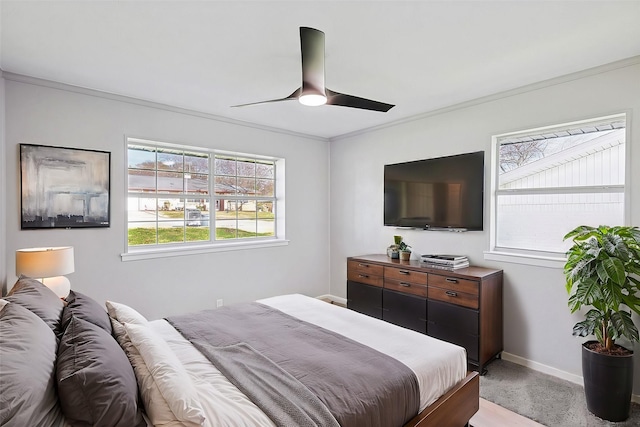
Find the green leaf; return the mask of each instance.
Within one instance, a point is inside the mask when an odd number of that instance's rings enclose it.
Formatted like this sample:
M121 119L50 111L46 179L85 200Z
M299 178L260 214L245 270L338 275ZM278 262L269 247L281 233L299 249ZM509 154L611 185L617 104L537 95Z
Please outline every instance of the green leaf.
M596 266L596 270L598 279L602 282L607 282L610 278L607 270L605 266L604 261L599 263Z
M626 278L626 274L625 267L623 261L617 258L611 258L611 263L613 264L606 263L605 266L606 267L610 277L612 278L614 282L621 286L625 285Z
M598 275L603 282L605 282L610 279L615 283L621 286L624 284L626 276L625 271L624 265L619 259L615 258L607 257L602 262L598 264L597 269Z
M586 226L578 226L573 230L568 233L564 236L563 240L566 240L572 238L580 240L582 235L588 234L593 230L595 230L594 227Z
M628 276L628 279L635 285L636 289L640 288L640 280L639 280L632 276Z
M602 298L609 310L618 311L621 303L622 305L624 295L621 288L616 284L612 282L605 282L600 289L601 291Z
M595 309L590 309L585 315L585 319L588 321L593 322L600 323L605 319L605 315L604 313L600 311Z
M637 314L640 315L640 298L638 298L635 294L631 295L624 295L623 293L622 299L623 303L627 306L633 311Z
M573 300L576 308L575 309L571 308L573 313L583 305L593 305L594 302L600 299L602 299L602 295L600 287L598 283L595 279L591 278L587 278L586 280L579 282L576 288ZM572 300L570 297L570 301Z
M568 269L570 270L565 270L565 276L571 280L575 280L583 277L587 277L591 276L591 271L592 267L590 263L594 258L589 255L583 255Z
M571 311L571 313L573 313L577 311L581 308L583 304L582 300L578 298L578 297L575 293L569 297L568 301L568 305Z
M619 337L625 337L633 342L639 341L640 339L638 332L638 330L634 324L630 313L626 311L621 311L612 313L611 320L612 328L615 332L615 335L612 334L612 338L615 339Z
M576 336L582 336L582 337L594 334L594 331L598 325L597 323L586 320L575 324L573 330L573 335Z

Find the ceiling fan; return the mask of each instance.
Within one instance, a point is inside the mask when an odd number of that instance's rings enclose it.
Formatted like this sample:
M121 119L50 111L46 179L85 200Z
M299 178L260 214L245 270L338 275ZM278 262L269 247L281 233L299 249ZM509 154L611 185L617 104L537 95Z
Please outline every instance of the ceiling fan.
M325 36L324 32L308 27L300 27L300 31L302 66L302 86L285 98L269 100L232 106L239 107L292 100L297 99L301 104L309 106L334 105L383 112L390 110L394 105L333 91L325 87L325 69L324 65L325 43Z

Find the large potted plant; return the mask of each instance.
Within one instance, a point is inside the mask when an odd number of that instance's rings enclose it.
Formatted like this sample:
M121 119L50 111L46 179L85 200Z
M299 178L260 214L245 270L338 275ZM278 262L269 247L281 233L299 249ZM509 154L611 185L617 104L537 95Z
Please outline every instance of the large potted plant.
M640 313L640 229L636 227L617 226L613 227L603 226L596 227L578 226L563 238L573 240L564 269L566 280L566 289L569 295L568 304L572 313L584 308L590 308L585 314L585 319L574 326L572 335L583 336L595 336L596 340L583 343L582 352L582 365L586 399L589 411L601 418L611 421L624 421L629 414L633 380L633 351L615 343L619 338L626 339L630 345L639 341L638 329L634 323L631 312Z

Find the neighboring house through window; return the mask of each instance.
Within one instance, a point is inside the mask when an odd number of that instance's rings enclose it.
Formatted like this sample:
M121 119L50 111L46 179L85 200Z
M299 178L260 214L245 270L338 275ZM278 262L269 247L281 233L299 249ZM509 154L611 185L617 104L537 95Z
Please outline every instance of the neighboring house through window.
M276 215L281 194L277 194L278 184L276 176L281 177L282 172L275 169L284 167L282 160L260 156L231 153L129 138L127 144L128 182L127 245L130 250L149 248L214 245L278 239Z
M561 258L572 243L563 241L564 235L578 225L623 225L625 218L625 190L626 114L620 114L601 118L520 132L493 136L493 162L490 251L542 257Z

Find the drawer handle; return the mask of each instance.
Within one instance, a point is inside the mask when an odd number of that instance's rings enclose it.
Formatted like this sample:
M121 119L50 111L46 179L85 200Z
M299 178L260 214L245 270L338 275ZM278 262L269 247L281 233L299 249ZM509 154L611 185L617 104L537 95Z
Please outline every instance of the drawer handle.
M359 267L363 267L368 268L369 266L370 265L366 264L359 263L358 265Z
M399 270L398 273L404 275L409 275L410 273L409 271L401 270Z
M453 278L446 278L445 280L450 283L458 283L458 280Z
M358 277L361 278L369 278L369 276L364 274L359 274Z
M400 284L400 286L406 287L410 287L411 285L409 283L403 282L398 283Z
M453 297L457 297L457 293L453 291L446 291L446 295Z

